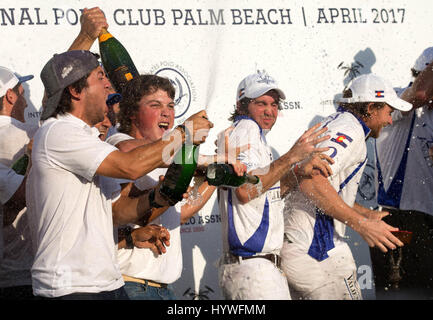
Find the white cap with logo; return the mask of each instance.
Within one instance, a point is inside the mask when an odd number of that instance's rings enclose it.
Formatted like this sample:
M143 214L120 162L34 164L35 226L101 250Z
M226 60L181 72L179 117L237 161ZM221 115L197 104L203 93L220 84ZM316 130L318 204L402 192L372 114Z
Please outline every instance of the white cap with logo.
M391 84L387 81L374 74L368 74L362 75L352 80L348 87L352 92L352 98L340 98L339 102L345 103L368 102L382 102L386 103L395 109L402 111L408 111L412 109L412 104L409 103L399 98L396 93Z
M276 81L264 71L257 71L257 73L252 74L243 79L240 83L237 90L236 97L236 101L240 101L241 99L246 98L254 99L259 97L271 90L276 90L279 94L281 99L286 99L284 92L278 88Z
M433 62L433 47L428 47L430 48L425 49L415 62L413 69L417 71L423 71L426 67L426 66L432 62Z
M6 93L8 89L11 89L15 87L18 83L22 83L31 79L35 76L31 75L20 77L7 68L3 67L0 67L0 97L3 97Z

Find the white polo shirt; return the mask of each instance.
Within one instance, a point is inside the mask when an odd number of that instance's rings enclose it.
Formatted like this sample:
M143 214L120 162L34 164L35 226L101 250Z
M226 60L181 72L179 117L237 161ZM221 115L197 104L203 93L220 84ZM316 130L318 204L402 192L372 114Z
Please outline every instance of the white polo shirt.
M38 127L34 125L30 125L19 121L15 119L8 116L0 115L0 137L2 137L0 140L0 162L9 167L11 167L20 157L24 155L26 147L30 140L34 135Z
M122 274L136 278L150 280L161 283L170 284L174 282L180 278L182 272L183 262L181 245L180 226L180 222L181 206L185 203L181 201L174 206L169 207L161 216L150 222L150 224L157 224L166 227L170 234L170 246L166 247L166 253L156 256L149 248L118 249L117 254L118 261ZM167 170L166 168L157 168L148 174L136 180L135 184L139 190L144 190L155 187L158 183L160 174L164 176ZM114 145L124 140L135 139L127 134L117 133L108 138L107 142ZM129 224L132 228L136 228L140 227L139 225Z
M339 108L338 112L331 115L321 122L326 127L331 138L318 144L317 147L330 147L326 153L336 162L331 167L333 174L328 180L332 186L347 205L353 207L358 187L366 161L367 152L365 140L370 131L363 121L351 113ZM285 221L285 234L290 241L297 244L303 251L319 261L328 258L327 252L340 242L345 233L345 224L320 212L312 202L301 191L292 191L285 199L284 215Z
M235 193L235 188L218 188L218 196L219 210L222 218L223 248L224 253L230 253L241 256L250 256L263 253L279 253L283 243L283 226L282 203L280 196L280 185L278 181L272 188L245 204L239 202ZM229 146L240 146L250 144L250 149L239 155L239 160L247 166L247 171L262 168L266 168L273 162L272 152L266 141L265 134L254 120L250 118L243 117L234 123L235 129L230 133ZM218 142L220 148L224 142L221 138ZM261 173L266 174L266 169Z
M378 192L378 204L403 210L416 210L433 215L433 161L429 155L429 150L433 145L433 110L425 106L413 110L403 116L397 109L393 113L393 124L383 129L381 135L376 141Z
M51 118L45 121L35 136L32 154L32 165L26 187L27 200L35 257L32 269L33 290L35 295L55 297L77 292L87 292L92 293L115 290L124 284L117 262L113 234L112 209L111 199L101 191L99 176L95 176L95 172L103 160L117 148L100 140L95 132L85 122L67 113L55 119Z
M0 264L0 287L6 287L27 285L31 285L31 277L30 270L33 260L31 245L30 233L28 227L26 208L24 208L17 216L11 225L2 228L3 236L3 258ZM39 126L26 124L8 116L0 116L0 136L4 138L0 140L0 161L3 165L11 167L15 161L24 155L27 145ZM17 179L21 183L23 176Z
M2 205L6 203L14 194L18 188L21 184L24 176L18 174L13 170L4 164L0 163L0 204Z

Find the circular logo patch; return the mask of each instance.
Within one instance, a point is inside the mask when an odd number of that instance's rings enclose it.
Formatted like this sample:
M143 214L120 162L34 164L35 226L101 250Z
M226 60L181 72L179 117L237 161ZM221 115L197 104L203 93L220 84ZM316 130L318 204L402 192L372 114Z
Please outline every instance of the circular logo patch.
M174 87L175 89L175 96L174 100L175 106L175 118L179 118L183 116L188 110L191 104L192 98L191 92L191 88L185 76L181 72L174 68L166 67L156 71L154 74L163 77L168 78Z

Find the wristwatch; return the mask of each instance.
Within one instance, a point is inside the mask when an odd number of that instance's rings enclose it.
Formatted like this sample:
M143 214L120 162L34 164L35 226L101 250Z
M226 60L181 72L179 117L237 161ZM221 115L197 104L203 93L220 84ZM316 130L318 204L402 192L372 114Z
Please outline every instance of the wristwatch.
M165 206L159 204L155 202L155 189L151 189L148 196L149 204L150 207L153 208L161 208Z

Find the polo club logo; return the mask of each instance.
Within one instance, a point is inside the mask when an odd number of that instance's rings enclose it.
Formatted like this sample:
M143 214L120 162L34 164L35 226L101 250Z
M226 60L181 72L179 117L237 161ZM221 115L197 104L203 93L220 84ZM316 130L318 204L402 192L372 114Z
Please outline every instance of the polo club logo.
M175 89L175 96L174 100L175 106L175 117L176 119L180 118L186 114L191 104L193 97L191 89L192 85L189 75L181 68L178 68L178 66L172 63L163 63L160 65L169 65L159 69L154 72L154 74L163 77L168 78Z

